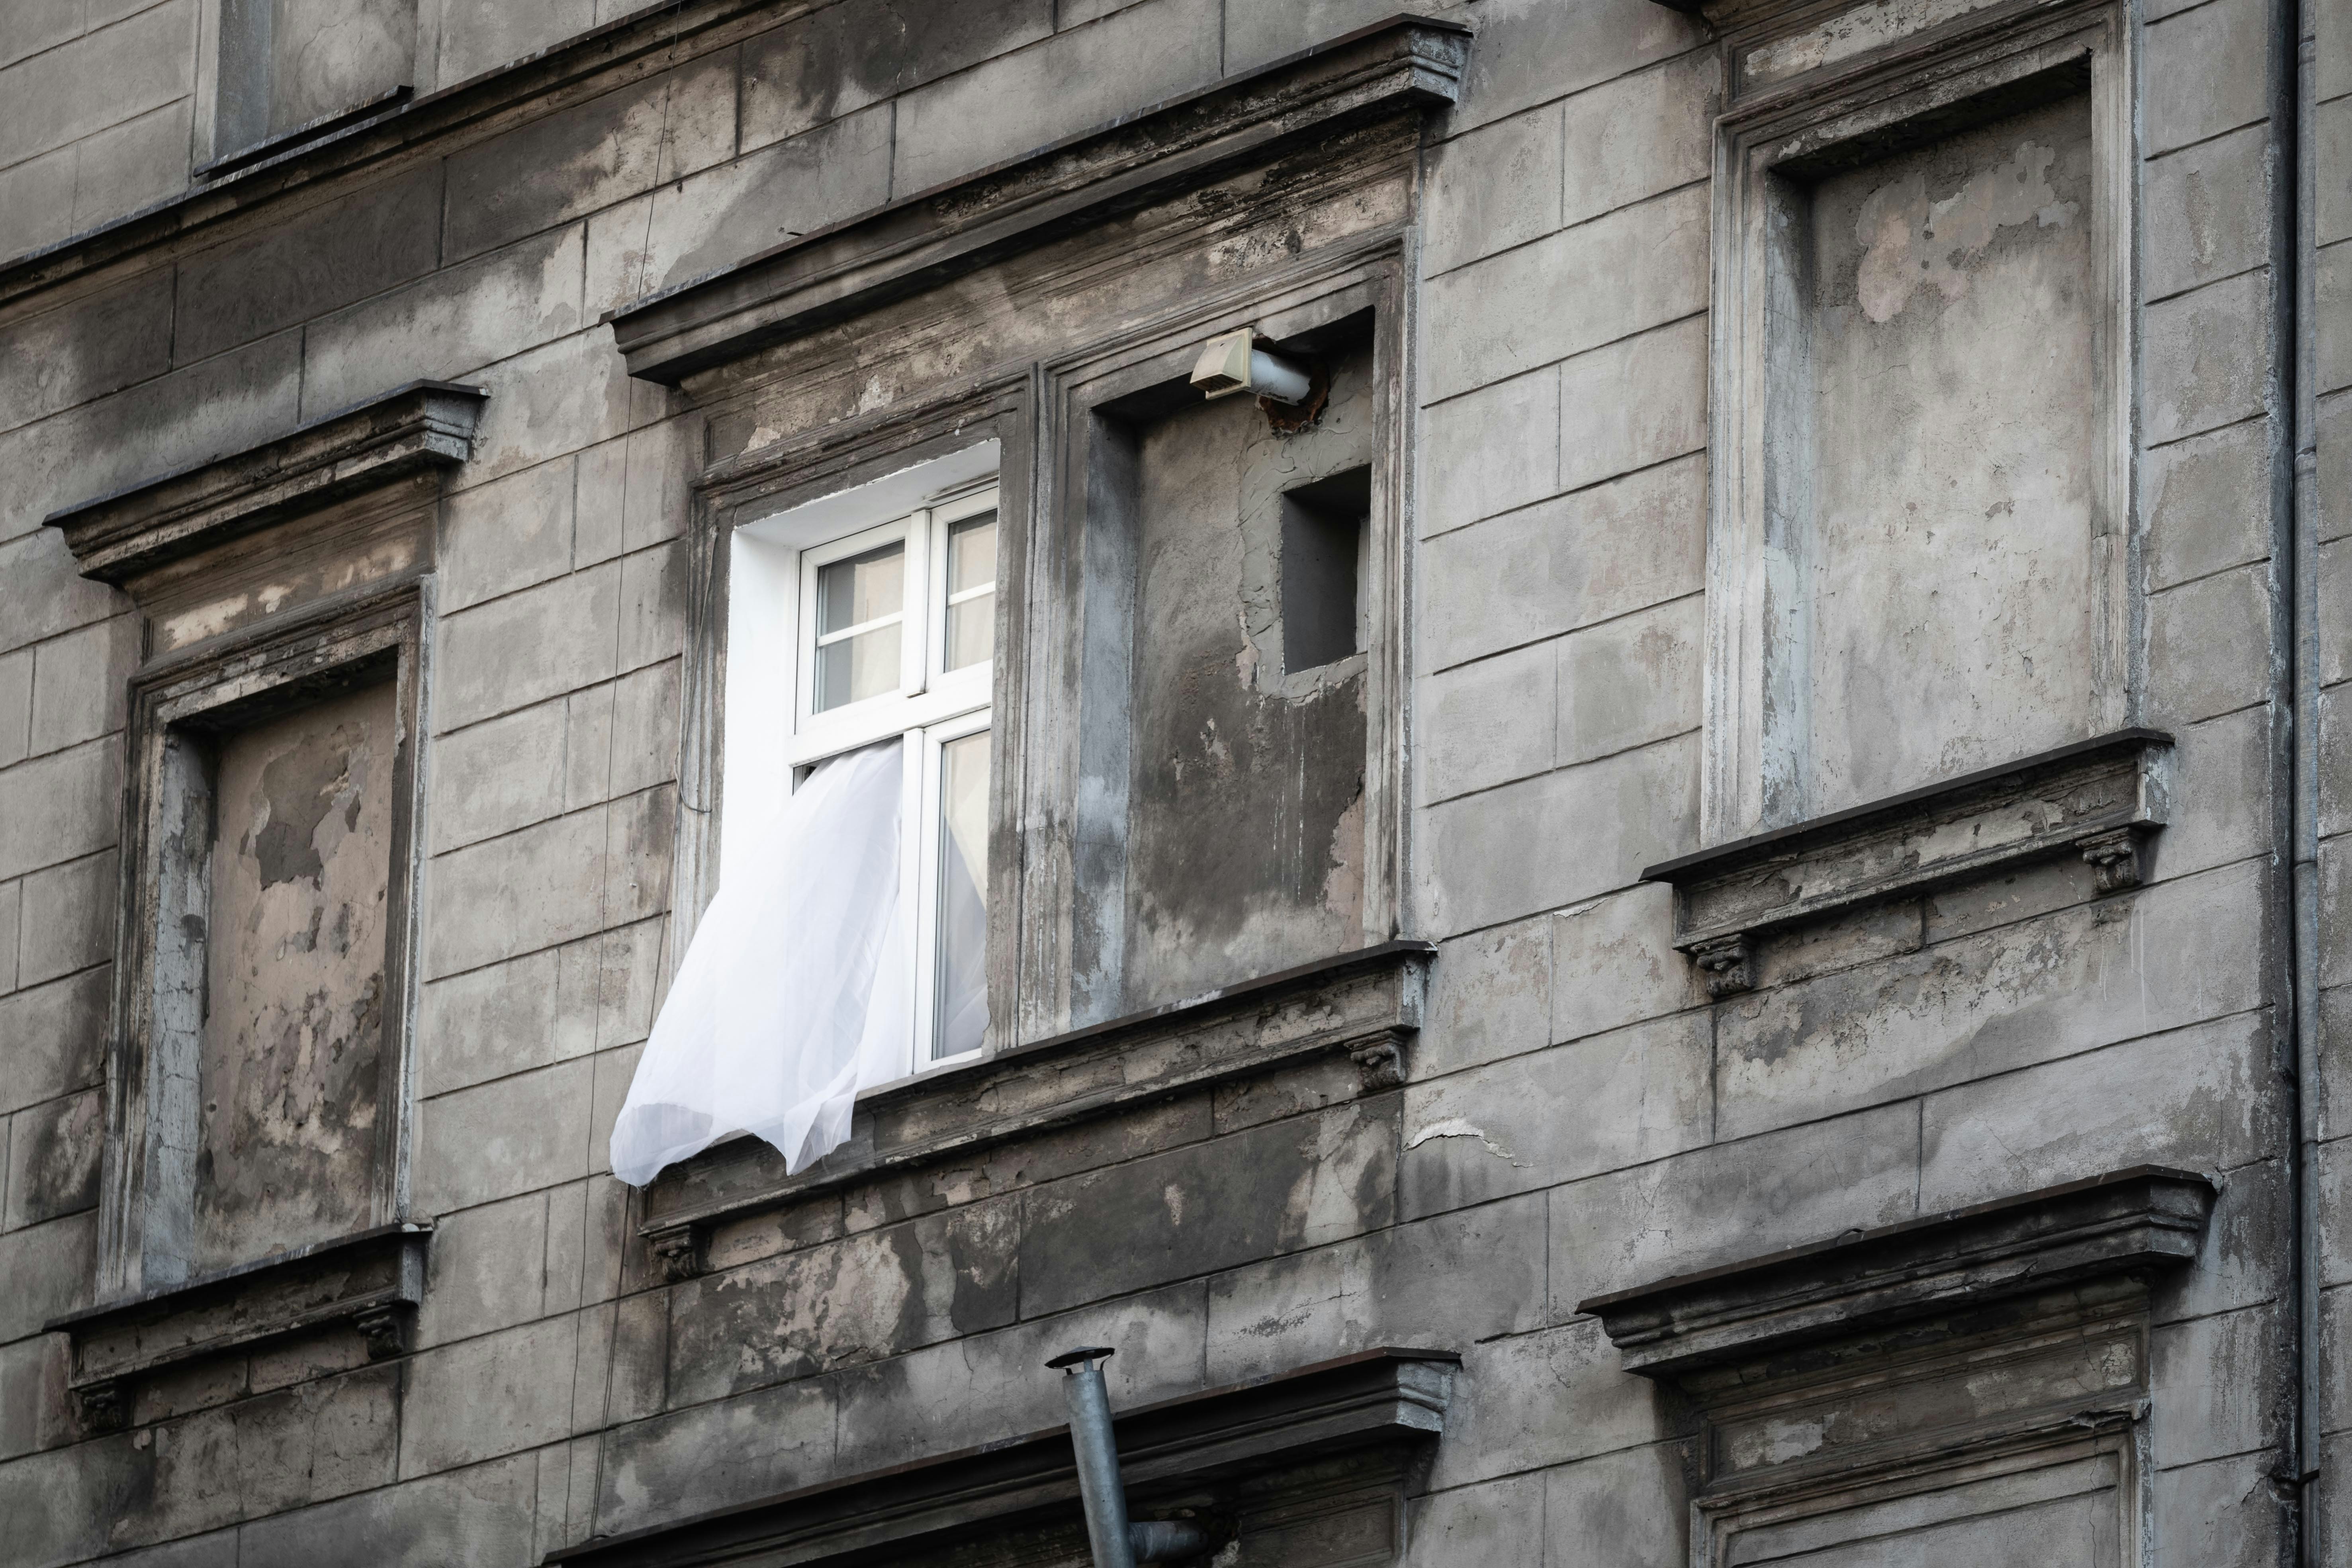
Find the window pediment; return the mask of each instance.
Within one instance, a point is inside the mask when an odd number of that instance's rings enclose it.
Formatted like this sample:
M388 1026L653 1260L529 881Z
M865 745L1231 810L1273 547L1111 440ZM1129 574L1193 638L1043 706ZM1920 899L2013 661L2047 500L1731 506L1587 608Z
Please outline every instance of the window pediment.
M1045 148L939 189L916 194L842 225L809 235L617 312L610 320L632 375L667 384L961 275L1276 154L1285 144L1335 132L1349 125L1454 102L1467 58L1469 30L1456 23L1411 16L1391 19Z

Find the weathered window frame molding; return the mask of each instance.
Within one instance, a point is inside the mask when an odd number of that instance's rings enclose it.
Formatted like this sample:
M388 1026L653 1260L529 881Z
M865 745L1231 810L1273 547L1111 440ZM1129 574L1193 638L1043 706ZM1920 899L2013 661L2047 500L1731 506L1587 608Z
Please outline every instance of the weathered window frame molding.
M2067 1467L2111 1465L2117 1563L2140 1566L2152 1503L2147 1396L2147 1303L2156 1280L2194 1263L2218 1196L2215 1182L2196 1173L2141 1165L1605 1294L1579 1302L1578 1312L1596 1315L1629 1372L1675 1385L1700 1414L1700 1477L1691 1505L1692 1568L1726 1568L1745 1532L1827 1520L1929 1492L2031 1483L2037 1471L2059 1482ZM1971 1412L1969 1398L1922 1402L1918 1421L1853 1419L1830 1452L1782 1449L1771 1434L1828 1431L1846 1411L1885 1401L1892 1384L2006 1385L2006 1377L2046 1397L2009 1393Z
M1361 944L1372 947L1403 933L1409 848L1404 760L1407 746L1408 452L1404 362L1409 331L1407 264L1400 237L1383 237L1204 300L1180 314L1040 367L1041 461L1026 598L1030 662L1023 690L1029 745L1018 984L1013 1039L1034 1040L1091 1020L1082 995L1117 995L1117 980L1085 965L1078 940L1112 874L1103 863L1125 837L1126 780L1108 790L1089 783L1088 735L1098 735L1103 700L1091 683L1128 673L1124 660L1066 657L1084 641L1132 635L1129 581L1103 572L1101 539L1127 520L1107 516L1100 470L1108 460L1098 409L1136 395L1184 383L1202 341L1252 321L1267 340L1307 342L1370 322L1375 431L1360 615L1366 628L1364 837ZM1113 897L1125 898L1123 858ZM1127 708L1123 686L1113 706Z
M1728 1568L1740 1560L1741 1536L1761 1528L1797 1525L1932 1492L1953 1492L2105 1458L2115 1466L2113 1526L2119 1568L2143 1568L2149 1561L2145 1540L2154 1501L2149 1432L2136 1398L2116 1403L2092 1402L2059 1418L2027 1424L1936 1454L1708 1496L1692 1501L1691 1568Z
M1767 779L1790 772L1790 742L1774 736L1772 716L1801 713L1801 659L1772 660L1771 641L1798 636L1788 567L1776 566L1765 450L1771 405L1775 282L1771 216L1777 168L1823 163L1939 128L1938 116L1972 117L2032 79L2087 61L2093 121L2095 318L2103 331L2092 547L2095 733L2131 724L2141 689L2132 442L2137 321L2134 296L2137 134L2132 106L2134 44L2125 14L2109 0L2029 0L1979 7L1942 6L1924 32L1759 85L1750 66L1764 45L1835 25L1843 10L1785 5L1706 7L1721 28L1729 100L1717 129L1715 170L1711 401L1713 467L1708 557L1709 624L1701 813L1701 841L1716 845L1768 828Z
M749 1181L752 1206L877 1168L854 1151L902 1100L955 1096L1009 1051L1055 1051L1082 1038L1180 1041L1191 1031L1220 1028L1234 996L1325 983L1374 952L1394 967L1394 996L1364 1038L1389 1042L1364 1071L1378 1087L1392 1087L1418 1014L1420 944L1401 942L1406 871L1403 771L1406 572L1410 533L1407 410L1412 220L1257 271L1044 362L994 364L866 415L760 444L709 466L696 482L689 544L680 807L668 963L674 971L717 884L730 540L734 528L990 440L1001 444L998 622L992 771L992 839L1018 850L991 858L989 964L996 1058L870 1092L848 1149L792 1184L772 1171ZM1034 941L1072 900L1073 737L1034 741L1071 712L1086 500L1083 431L1094 402L1184 376L1207 335L1245 322L1279 336L1359 329L1370 321L1381 429L1373 485L1368 711L1366 913L1362 949L1193 1000L1186 1008L1073 1030L1068 1020L1068 941ZM1401 16L804 239L623 310L611 319L634 375L678 385L731 422L797 339L973 269L1083 234L1112 218L1343 132L1404 120L1453 101L1466 56L1466 30L1453 23ZM709 1226L743 1205L663 1198L668 1186L727 1185L733 1164L760 1164L761 1150L739 1139L718 1146L656 1184L645 1230L672 1273L693 1273ZM1334 1044L1327 1029L1300 1051Z
M73 1337L84 1419L101 1426L125 1416L128 1384L172 1365L335 1324L357 1329L373 1356L397 1352L419 1291L426 1226L408 1217L424 791L421 746L435 597L432 511L440 473L466 460L486 394L475 387L417 382L259 445L51 515L86 576L123 586L148 618L149 656L129 681L119 925L110 1041L95 1307L58 1321ZM208 854L174 856L173 843L209 813L202 731L235 729L345 689L389 681L395 709L385 917L385 984L372 1173L363 1224L352 1233L191 1278L186 1262L186 1204L197 1090L192 1065L201 1027L186 971L204 955L178 918L192 900L208 900ZM285 607L255 601L247 568L255 555L331 559L349 553L359 585L323 592L310 577ZM217 634L156 648L159 621L215 601L247 605ZM268 530L254 550L217 550Z
M1442 1435L1459 1356L1446 1350L1375 1349L1267 1377L1123 1411L1115 1419L1121 1478L1132 1508L1145 1519L1181 1512L1208 1521L1213 1534L1228 1539L1247 1523L1241 1489L1262 1490L1272 1474L1302 1470L1310 1491L1379 1485L1402 1496L1417 1489L1415 1462ZM790 1562L805 1564L933 1560L986 1535L1078 1525L1080 1489L1066 1426L820 1484L705 1515L558 1550L542 1561L572 1568L653 1568L661 1564Z

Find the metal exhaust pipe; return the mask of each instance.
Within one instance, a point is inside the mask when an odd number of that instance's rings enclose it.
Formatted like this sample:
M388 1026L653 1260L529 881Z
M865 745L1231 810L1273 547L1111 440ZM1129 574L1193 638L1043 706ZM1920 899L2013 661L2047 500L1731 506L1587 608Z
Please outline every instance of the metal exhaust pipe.
M1189 1521L1129 1522L1101 1362L1115 1352L1110 1347L1079 1347L1051 1359L1046 1365L1064 1372L1064 1388L1093 1560L1097 1568L1127 1568L1202 1555L1209 1547L1206 1531Z

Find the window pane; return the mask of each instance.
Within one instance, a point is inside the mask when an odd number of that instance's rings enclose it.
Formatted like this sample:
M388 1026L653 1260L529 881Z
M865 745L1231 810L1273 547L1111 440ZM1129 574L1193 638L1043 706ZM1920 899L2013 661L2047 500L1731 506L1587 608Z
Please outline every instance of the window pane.
M818 711L895 691L900 684L901 628L895 623L825 645L819 649L814 707Z
M945 743L941 750L937 1021L932 1054L936 1059L974 1050L982 1045L988 1022L985 976L987 808L990 735L984 731Z
M905 552L904 542L895 542L861 555L822 566L817 573L817 665L812 706L816 712L891 692L899 687L904 609ZM865 631L842 637L848 627L879 622Z
M950 524L948 539L948 604L942 669L954 670L986 661L992 653L994 624L993 585L995 574L997 521L994 512Z
M818 572L819 636L833 633L883 616L900 615L904 609L904 544L896 542L867 553L823 566Z
M993 584L996 574L996 514L990 512L951 523L949 530L948 591L951 596L967 590Z

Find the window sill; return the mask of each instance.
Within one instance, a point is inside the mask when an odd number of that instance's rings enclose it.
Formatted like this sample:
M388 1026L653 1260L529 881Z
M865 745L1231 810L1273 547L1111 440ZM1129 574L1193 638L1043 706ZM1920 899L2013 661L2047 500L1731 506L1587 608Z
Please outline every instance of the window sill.
M365 1338L369 1360L383 1359L404 1351L408 1320L422 1297L431 1223L404 1221L289 1251L172 1286L67 1314L45 1323L45 1331L68 1333L74 1356L70 1386L85 1430L95 1433L118 1429L128 1421L132 1384L174 1367L315 1331L347 1326Z
M2136 727L1648 867L1641 879L1671 884L1676 891L1675 946L1707 972L1709 993L1719 997L1751 988L1753 945L1765 935L2038 862L2077 856L2095 868L2099 892L2116 892L2139 885L2141 843L2166 821L2169 734Z
M1419 941L1394 941L877 1088L859 1097L849 1142L795 1175L784 1175L782 1156L757 1138L734 1138L662 1172L646 1190L640 1231L673 1282L701 1273L707 1239L717 1226L797 1205L851 1184L908 1171L1160 1100L1335 1054L1351 1058L1361 1093L1395 1088L1404 1080L1402 1047L1421 1025L1423 979L1434 947Z

